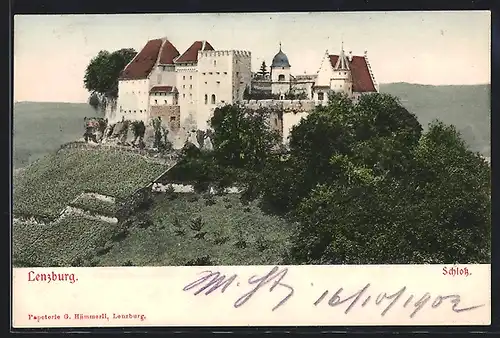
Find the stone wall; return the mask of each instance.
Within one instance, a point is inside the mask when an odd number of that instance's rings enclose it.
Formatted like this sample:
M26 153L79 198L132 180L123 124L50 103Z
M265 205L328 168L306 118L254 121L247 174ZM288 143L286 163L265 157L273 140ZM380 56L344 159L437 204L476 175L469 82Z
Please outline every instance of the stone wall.
M161 117L163 123L168 126L170 130L174 131L178 131L180 128L180 105L159 105L157 106L150 106L150 117L153 118L157 117Z
M299 113L308 112L312 111L317 104L317 102L313 100L246 100L241 103L246 107L256 109L263 107L274 108L280 109L285 113Z

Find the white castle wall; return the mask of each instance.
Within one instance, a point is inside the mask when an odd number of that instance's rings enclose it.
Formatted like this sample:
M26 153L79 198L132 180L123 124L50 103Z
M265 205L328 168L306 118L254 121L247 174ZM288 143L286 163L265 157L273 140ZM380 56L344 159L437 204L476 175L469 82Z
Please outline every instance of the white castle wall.
M127 119L147 119L149 104L149 90L150 88L149 79L143 79L139 80L131 80L119 81L118 89L119 89L116 111L114 118L109 119L119 121L123 115Z

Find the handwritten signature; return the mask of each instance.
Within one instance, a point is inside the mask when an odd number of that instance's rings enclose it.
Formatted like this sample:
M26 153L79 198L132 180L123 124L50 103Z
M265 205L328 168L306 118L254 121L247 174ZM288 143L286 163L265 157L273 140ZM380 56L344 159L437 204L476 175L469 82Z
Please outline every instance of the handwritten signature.
M348 305L344 312L347 315L358 303L363 308L371 302L378 306L385 302L390 301L379 315L384 316L402 299L406 299L401 307L413 309L410 313L409 317L414 318L417 313L428 303L433 300L430 306L435 309L446 303L451 304L451 310L458 313L475 310L486 305L483 304L466 307L460 307L461 299L460 294L438 295L433 298L429 292L418 298L413 294L407 292L407 287L403 286L401 289L394 293L381 292L375 297L369 294L371 283L368 283L359 290L345 297L344 287L340 287L329 298L326 304L331 307L336 307L344 304ZM288 272L288 268L280 268L276 266L263 276L253 275L246 282L254 288L239 297L234 303L234 308L239 308L245 304L260 290L269 285L269 291L272 292L279 287L287 292L286 296L279 301L272 309L273 312L284 305L294 294L296 290L290 285L283 282ZM196 297L201 294L209 295L218 290L223 293L234 284L241 285L238 281L239 277L236 273L229 277L217 271L203 271L198 279L190 283L183 288L183 291L189 291L193 290ZM317 307L322 304L330 293L330 290L325 290L311 305Z
M288 272L287 267L281 270L275 266L272 270L262 277L255 275L251 276L248 280L248 284L255 285L254 288L249 291L236 300L234 304L234 308L238 308L245 304L258 290L272 282L273 283L268 291L274 291L276 287L280 286L286 288L289 292L277 305L273 307L272 311L274 311L287 302L294 295L294 289L290 285L282 283L282 281ZM218 272L206 271L201 273L205 276L203 276L197 280L187 285L182 289L186 292L199 286L202 286L194 292L194 295L198 295L206 290L205 295L208 295L220 288L223 294L231 284L239 277L236 273L227 279L225 275L223 275Z

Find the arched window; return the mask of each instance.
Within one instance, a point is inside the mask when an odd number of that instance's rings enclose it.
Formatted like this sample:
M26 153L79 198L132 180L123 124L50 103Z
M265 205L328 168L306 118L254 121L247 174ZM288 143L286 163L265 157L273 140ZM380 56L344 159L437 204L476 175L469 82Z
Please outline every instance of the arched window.
M215 94L212 94L211 97L211 103L214 104L215 104L216 100L216 98Z
M284 81L285 79L285 75L281 74L278 76L278 80L280 81Z
M209 103L208 102L208 96L209 95L205 94L204 99L205 104Z

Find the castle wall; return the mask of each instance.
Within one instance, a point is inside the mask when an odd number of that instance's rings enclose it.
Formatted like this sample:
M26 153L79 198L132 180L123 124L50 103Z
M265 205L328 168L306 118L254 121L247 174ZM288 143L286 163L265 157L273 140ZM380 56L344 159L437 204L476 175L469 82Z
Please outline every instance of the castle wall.
M148 79L142 79L140 80L129 80L119 81L118 90L119 90L116 110L115 119L120 120L122 116L126 119L132 119L130 120L139 119L146 120L148 115L149 97L149 91L150 87Z
M151 106L150 110L150 114L151 118L160 117L162 121L162 123L166 125L172 131L178 131L180 128L180 123L181 119L180 108L178 105L157 105L155 106Z
M177 103L176 96L175 98L175 93L166 93L158 92L156 93L151 93L149 98L150 104L150 106L158 105L162 105L166 104L171 105L176 105Z
M197 98L197 110L195 116L198 129L204 129L208 128L210 119L214 110L218 105L231 104L242 100L245 87L250 86L251 76L251 53L246 51L237 51L230 50L226 51L205 51L199 52L198 57L199 95Z
M157 65L153 70L150 75L150 88L157 85L164 86L172 86L172 87L176 86L177 77L174 65Z
M197 66L193 64L194 65L187 65L176 66L176 76L177 88L179 92L178 100L180 108L181 116L181 121L187 120L190 115L196 116L197 110L198 84L198 71Z

